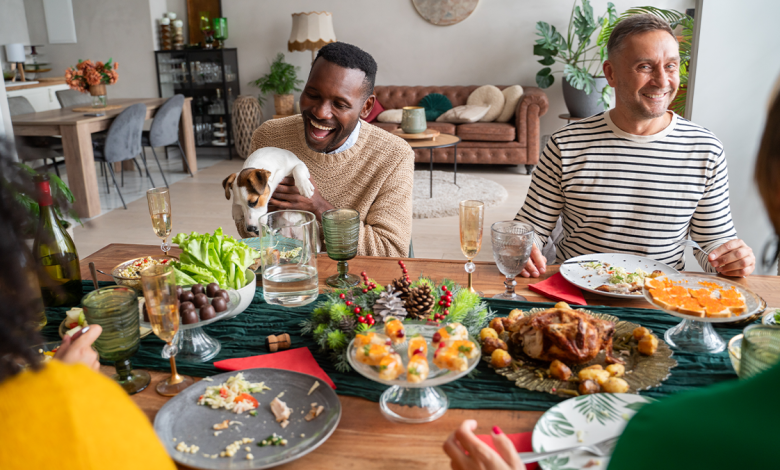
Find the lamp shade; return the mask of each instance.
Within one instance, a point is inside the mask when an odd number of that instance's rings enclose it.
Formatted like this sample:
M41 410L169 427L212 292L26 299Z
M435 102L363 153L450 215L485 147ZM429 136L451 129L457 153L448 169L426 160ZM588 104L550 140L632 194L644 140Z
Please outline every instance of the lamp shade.
M336 42L336 38L332 21L332 14L329 12L309 12L307 13L295 13L291 15L293 21L291 34L288 43L288 50L291 51L317 50L330 43Z
M19 62L24 63L26 59L24 47L25 46L21 43L6 44L5 47L7 62L12 63L17 63Z

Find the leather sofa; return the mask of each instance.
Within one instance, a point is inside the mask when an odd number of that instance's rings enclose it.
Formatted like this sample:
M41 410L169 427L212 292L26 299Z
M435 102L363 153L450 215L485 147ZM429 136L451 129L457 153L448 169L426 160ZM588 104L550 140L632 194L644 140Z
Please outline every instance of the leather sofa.
M461 124L428 122L428 127L442 133L455 135L461 138L461 142L457 146L458 163L499 164L526 165L530 171L538 162L540 147L540 118L548 111L548 101L545 91L536 87L523 87L524 95L518 103L515 115L508 123L482 122ZM375 86L375 94L379 102L386 109L400 109L406 106L416 106L422 98L431 93L439 93L448 97L454 106L465 105L469 95L479 86ZM444 163L452 163L454 159L454 148L434 149L433 162ZM416 149L415 154L415 162L430 162L430 149ZM397 128L401 124L383 123L375 120L371 123L389 132ZM501 90L507 86L497 86Z

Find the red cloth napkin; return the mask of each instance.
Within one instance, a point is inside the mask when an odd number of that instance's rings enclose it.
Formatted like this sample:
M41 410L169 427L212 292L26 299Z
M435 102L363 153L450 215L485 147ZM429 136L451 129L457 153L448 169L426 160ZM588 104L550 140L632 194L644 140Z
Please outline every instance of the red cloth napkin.
M546 280L535 284L531 284L527 287L532 291L543 295L554 300L567 302L572 305L587 305L581 290L567 281L560 273L557 273Z
M243 358L228 359L213 363L216 368L229 371L236 371L255 368L265 368L280 369L298 372L308 374L318 378L327 383L331 388L336 389L336 385L318 364L307 347L303 347L274 353Z
M532 432L524 432L526 433L506 434L513 443L517 452L528 452L532 451ZM495 450L493 443L492 435L477 435L477 437L493 449ZM535 470L539 467L537 463L526 464L526 470Z

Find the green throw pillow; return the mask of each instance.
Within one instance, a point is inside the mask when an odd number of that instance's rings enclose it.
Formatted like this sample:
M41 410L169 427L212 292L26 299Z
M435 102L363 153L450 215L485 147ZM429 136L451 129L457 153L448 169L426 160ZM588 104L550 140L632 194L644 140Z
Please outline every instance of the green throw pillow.
M418 105L425 109L426 121L435 121L436 119L447 111L453 108L453 106L451 102L445 95L437 93L432 93L421 99Z

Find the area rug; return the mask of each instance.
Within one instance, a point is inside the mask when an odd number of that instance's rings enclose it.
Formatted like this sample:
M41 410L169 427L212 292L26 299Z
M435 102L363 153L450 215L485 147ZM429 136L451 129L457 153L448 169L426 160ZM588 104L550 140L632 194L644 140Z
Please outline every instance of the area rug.
M438 218L458 215L458 205L461 200L479 200L485 203L486 208L503 203L507 199L508 194L505 188L496 182L478 176L461 173L457 175L457 186L453 182L454 176L453 172L433 171L433 198L430 197L430 172L422 170L414 172L413 211L413 218L417 219L430 218Z

